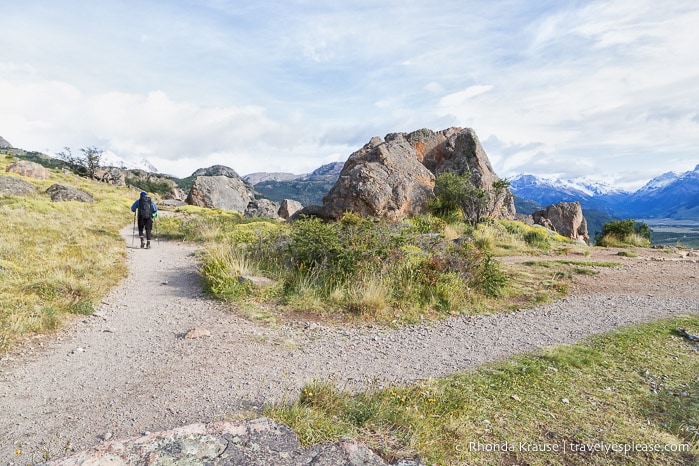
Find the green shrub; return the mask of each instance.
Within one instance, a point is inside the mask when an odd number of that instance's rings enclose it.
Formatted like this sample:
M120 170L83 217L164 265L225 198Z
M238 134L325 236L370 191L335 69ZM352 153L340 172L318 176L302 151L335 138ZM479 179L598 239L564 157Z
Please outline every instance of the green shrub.
M536 228L528 231L524 233L523 238L527 244L538 249L547 250L551 249L551 245L550 236L547 230L540 228Z
M602 231L595 235L595 239L596 245L610 247L622 247L635 246L644 247L649 246L652 233L648 225L642 222L638 224L635 219L627 219L625 220L612 221L603 225Z

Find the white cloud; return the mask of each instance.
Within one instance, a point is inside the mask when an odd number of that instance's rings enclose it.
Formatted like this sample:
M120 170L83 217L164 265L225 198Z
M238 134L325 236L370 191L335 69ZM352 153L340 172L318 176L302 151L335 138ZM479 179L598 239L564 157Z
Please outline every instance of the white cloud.
M491 85L472 85L461 91L449 94L441 98L439 104L444 107L448 108L463 105L472 98L490 91L494 87Z

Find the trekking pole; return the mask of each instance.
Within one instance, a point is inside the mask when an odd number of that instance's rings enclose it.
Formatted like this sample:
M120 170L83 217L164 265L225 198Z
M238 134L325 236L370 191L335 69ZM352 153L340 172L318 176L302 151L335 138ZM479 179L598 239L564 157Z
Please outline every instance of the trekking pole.
M136 229L136 212L134 212L133 228L132 233L132 247L134 246L134 242Z
M159 245L159 238L157 224L157 213L153 221L154 224L156 241Z

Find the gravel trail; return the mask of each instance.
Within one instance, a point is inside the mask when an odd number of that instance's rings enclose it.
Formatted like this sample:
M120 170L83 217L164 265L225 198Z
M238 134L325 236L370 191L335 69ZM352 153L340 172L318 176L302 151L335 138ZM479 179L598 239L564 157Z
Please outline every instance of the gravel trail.
M377 327L341 328L309 323L290 323L272 327L242 319L222 304L210 301L201 293L194 246L175 242L156 242L150 251L131 246L131 225L121 231L127 243L129 276L104 299L94 315L77 320L58 334L31 339L0 358L0 464L26 463L32 452L40 456L47 449L53 457L94 446L104 439L127 437L193 423L220 420L239 409L256 409L265 403L294 398L304 383L314 379L332 378L340 387L363 388L368 384L406 383L430 377L437 377L545 346L567 343L620 327L666 317L699 313L699 265L696 260L653 253L647 260L613 257L624 265L615 269L601 268L595 277L581 276L575 283L572 296L552 304L504 315L455 317L439 323L391 329ZM186 340L183 335L192 328L206 328L212 336ZM595 254L611 256L615 252L605 250ZM61 450L69 439L72 451Z

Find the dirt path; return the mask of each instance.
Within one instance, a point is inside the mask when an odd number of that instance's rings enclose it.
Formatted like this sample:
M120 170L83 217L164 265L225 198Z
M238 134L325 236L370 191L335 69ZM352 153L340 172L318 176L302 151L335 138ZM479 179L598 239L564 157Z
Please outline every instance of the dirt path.
M393 330L378 328L342 329L313 324L287 324L277 327L264 326L243 319L201 295L193 246L171 242L159 242L150 251L131 247L131 226L121 231L128 246L129 277L106 297L95 315L79 320L58 335L33 339L0 359L0 464L25 463L48 450L52 457L63 455L67 440L73 451L93 446L106 438L119 438L176 427L185 424L222 419L240 409L254 409L266 403L295 397L303 383L315 378L333 378L340 386L365 387L368 381L405 383L428 377L436 377L544 346L570 342L622 326L670 316L699 313L699 264L692 259L652 252L656 259L619 258L613 250L601 250L585 260L613 260L626 263L620 268L599 270L598 277L579 276L571 297L556 303L507 315L457 317L429 326L413 326ZM184 339L182 334L195 327L209 329L211 337Z

